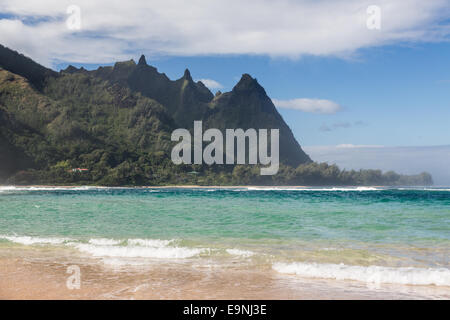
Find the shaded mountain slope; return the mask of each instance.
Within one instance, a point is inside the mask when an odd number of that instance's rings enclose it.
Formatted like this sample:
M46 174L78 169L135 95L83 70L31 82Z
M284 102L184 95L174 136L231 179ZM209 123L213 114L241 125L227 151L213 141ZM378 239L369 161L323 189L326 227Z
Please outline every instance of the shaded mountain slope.
M35 62L31 59L17 52L5 47L0 44L0 67L13 73L22 76L27 79L28 79L30 83L38 89L42 89L45 85L46 79L50 77L57 77L58 73L50 69L44 67Z
M303 163L308 163L312 160L303 151L290 130L276 109L271 100L259 83L248 74L244 74L238 84L234 87L232 91L218 95L210 104L210 108L204 118L206 123L206 127L217 128L224 130L227 128L258 129L280 129L280 161L291 166L295 167Z

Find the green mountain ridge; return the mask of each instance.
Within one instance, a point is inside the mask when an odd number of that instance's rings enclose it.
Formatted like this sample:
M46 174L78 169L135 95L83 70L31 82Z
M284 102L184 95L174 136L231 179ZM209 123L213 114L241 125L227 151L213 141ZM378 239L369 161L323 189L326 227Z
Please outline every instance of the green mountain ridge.
M303 151L263 88L257 80L245 73L232 91L213 95L201 81L195 82L187 69L180 79L172 80L152 66L148 65L143 55L136 64L134 60L119 62L110 67L101 67L91 71L71 66L58 72L45 68L26 57L0 45L0 183L21 184L90 184L113 185L210 184L360 184L383 182L386 177L380 172L376 171L364 178L361 173L340 171L336 166L313 163L307 154ZM170 151L175 143L170 140L171 132L178 128L192 129L195 120L203 120L204 129L215 128L222 130L229 128L280 129L280 172L272 177L260 177L258 166L226 165L174 165L170 159ZM425 174L413 177L396 176L395 184L411 181L415 184L430 184L431 176ZM73 168L87 168L88 172L79 172Z

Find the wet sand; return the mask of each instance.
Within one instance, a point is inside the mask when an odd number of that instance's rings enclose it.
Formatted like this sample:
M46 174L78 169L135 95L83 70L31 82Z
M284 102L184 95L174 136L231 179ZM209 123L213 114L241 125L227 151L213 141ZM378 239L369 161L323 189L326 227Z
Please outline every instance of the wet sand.
M380 287L369 286L363 283L348 281L334 281L318 279L303 279L289 275L281 275L268 268L250 268L240 264L223 266L182 262L156 262L138 266L126 265L108 265L98 259L75 255L71 252L40 249L14 248L0 250L0 299L229 299L233 300L244 299L419 299L450 299L449 288L426 286L396 286L384 285ZM71 274L66 272L70 265L77 265L80 269L80 289L68 289L66 283Z

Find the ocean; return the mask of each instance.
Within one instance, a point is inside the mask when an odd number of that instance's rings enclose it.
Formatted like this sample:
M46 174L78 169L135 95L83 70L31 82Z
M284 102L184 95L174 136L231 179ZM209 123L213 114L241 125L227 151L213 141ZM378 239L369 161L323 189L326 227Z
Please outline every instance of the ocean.
M26 255L29 262L50 255L54 260L59 254L69 261L81 258L98 267L124 272L141 268L164 265L175 266L180 270L215 270L254 271L281 280L279 293L284 288L317 281L336 284L343 283L342 288L356 287L381 292L409 291L425 298L429 292L437 298L450 298L450 188L432 188L331 187L327 188L281 187L187 188L28 187L0 187L0 253L5 257Z

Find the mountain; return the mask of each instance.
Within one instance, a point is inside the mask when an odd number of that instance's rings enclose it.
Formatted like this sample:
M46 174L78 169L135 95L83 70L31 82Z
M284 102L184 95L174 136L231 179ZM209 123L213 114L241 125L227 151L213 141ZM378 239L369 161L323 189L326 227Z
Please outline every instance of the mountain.
M293 135L290 129L284 121L276 109L272 101L267 95L264 89L257 81L248 74L244 74L232 91L217 95L210 104L210 107L204 117L204 121L207 127L216 128L223 130L227 128L242 128L245 130L250 128L261 129L280 129L280 158L282 162L291 166L296 167L300 164L312 162L309 156L303 151Z
M194 82L188 69L180 79L172 80L152 66L148 65L143 55L136 64L134 60L118 62L111 66L90 70L70 66L59 72L55 72L12 50L0 45L0 183L23 184L87 184L110 185L213 184L315 184L368 183L371 177L379 177L378 172L367 174L362 178L361 173L348 174L332 166L315 164L302 149L261 85L248 74L244 74L232 91L213 95L201 81ZM222 165L174 165L170 158L171 150L175 143L169 138L176 128L185 128L192 131L195 120L203 120L204 130L209 128L228 129L280 129L280 173L274 176L260 176L258 166Z
M183 77L175 81L170 80L165 74L158 72L156 68L148 65L144 56L141 57L137 66L133 60L117 63L112 67L104 67L91 72L95 77L99 77L113 83L127 86L134 91L157 101L166 107L168 112L179 127L191 129L195 120L202 120L206 128L217 128L223 131L228 128L241 128L245 130L250 128L261 129L280 129L280 162L294 166L298 166L299 164L311 162L309 156L304 153L291 131L278 112L263 88L249 74L244 74L239 82L232 91L215 97L201 81L194 82L188 69L185 70Z
M59 74L54 71L44 67L35 62L29 58L15 51L9 49L5 47L0 44L0 67L1 67L15 74L22 76L28 80L36 89L41 89L45 86L45 82L48 77L55 77Z
M212 127L224 130L228 128L280 128L280 161L287 165L297 166L311 161L298 144L288 127L256 80L245 74L232 91L215 97L201 81L194 82L188 69L180 79L172 80L152 66L148 65L143 55L136 64L133 60L115 63L112 67L101 67L91 71L71 66L58 72L45 68L27 57L0 45L0 120L2 124L0 140L1 155L0 178L5 179L19 171L33 169L38 171L49 170L59 163L69 163L68 167L84 167L95 168L101 163L108 170L127 163L135 163L136 159L152 157L156 154L164 158L169 158L172 145L170 133L177 128L193 129L194 120L203 120L205 130ZM145 183L145 176L139 181ZM223 172L231 168L221 168Z

